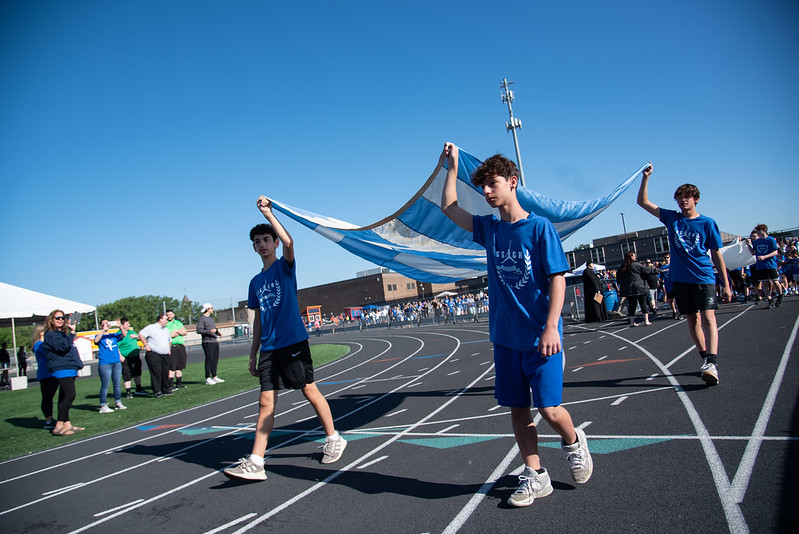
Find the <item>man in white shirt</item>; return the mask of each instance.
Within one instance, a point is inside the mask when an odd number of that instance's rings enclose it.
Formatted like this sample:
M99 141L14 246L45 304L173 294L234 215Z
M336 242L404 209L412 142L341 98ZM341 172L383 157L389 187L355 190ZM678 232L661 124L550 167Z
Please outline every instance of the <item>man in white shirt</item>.
M145 359L149 370L153 392L156 399L173 393L169 385L169 369L171 346L171 334L167 326L167 314L159 314L156 323L148 325L139 332L139 338L142 342L146 352Z

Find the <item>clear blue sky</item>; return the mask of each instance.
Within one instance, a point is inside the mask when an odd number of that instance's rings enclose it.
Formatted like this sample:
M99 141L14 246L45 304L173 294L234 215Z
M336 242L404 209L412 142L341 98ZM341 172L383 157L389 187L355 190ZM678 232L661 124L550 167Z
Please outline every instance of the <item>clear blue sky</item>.
M582 200L602 196L649 159L656 165L649 193L654 202L671 208L675 186L690 181L702 189L699 211L715 218L724 232L745 233L761 221L778 230L799 225L795 207L799 191L795 159L799 142L799 5L796 1L550 2L457 2L75 1L71 2L8 0L0 4L0 222L0 281L95 305L130 296L157 294L225 305L246 297L247 282L261 267L246 234L263 219L254 204L259 194L356 224L370 224L400 208L429 177L445 140L454 142L481 159L498 152L514 154L498 83L505 77L515 82L514 112L525 125L519 134L527 186L559 199ZM287 223L296 243L300 288L348 278L372 266L296 223ZM653 227L660 223L634 204L636 185L593 222L565 242L565 249L622 231L620 212L624 212L628 231Z

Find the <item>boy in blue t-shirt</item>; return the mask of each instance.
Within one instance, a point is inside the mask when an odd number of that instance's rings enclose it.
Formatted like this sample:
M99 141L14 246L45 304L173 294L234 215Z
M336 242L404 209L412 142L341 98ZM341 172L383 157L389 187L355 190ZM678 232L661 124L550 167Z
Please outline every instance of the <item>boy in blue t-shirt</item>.
M255 251L262 258L263 268L250 282L248 296L248 308L254 310L253 335L249 364L249 372L260 379L259 411L252 453L237 464L223 471L228 478L265 481L264 456L274 423L276 401L280 389L300 389L314 409L327 437L324 445L322 463L328 464L339 460L347 444L335 428L329 404L314 383L313 368L307 332L298 307L296 271L293 240L272 212L271 200L261 195L256 204L270 224L260 224L251 229L250 236ZM281 242L283 246L283 258L277 258L276 251Z
M722 245L720 233L714 220L699 213L696 208L700 195L699 190L694 184L683 184L674 192L674 198L680 208L679 212L659 207L648 199L648 184L653 168L651 164L644 170L637 201L640 206L663 222L667 229L671 254L670 275L674 295L680 314L686 316L691 336L702 358L701 377L709 386L718 384L717 356L718 352L718 329L715 316L716 300L716 276L712 268L715 264L723 287L723 302L729 302L732 297L725 264L719 249Z
M537 430L531 414L531 399L541 415L562 438L561 444L570 465L572 479L577 483L586 483L592 474L593 465L584 431L574 427L570 414L562 405L563 366L561 313L565 294L565 273L569 268L558 234L549 221L524 210L517 199L518 171L514 162L498 154L485 161L471 176L472 183L481 189L488 204L498 210L499 217L474 215L457 205L458 146L446 142L441 158L447 160L448 171L442 194L441 210L456 224L473 235L473 240L486 248L489 300L490 340L494 343L495 395L499 405L510 407L512 427L525 466L518 489L508 499L508 505L520 507L532 504L535 498L549 495L553 490L548 472L540 465Z
M768 300L768 309L781 306L783 301L783 288L779 280L778 263L779 247L775 238L768 236L768 226L764 224L758 224L753 231L757 238L746 242L756 259L755 268L757 280L760 284L761 297ZM772 296L773 291L777 292L776 304Z

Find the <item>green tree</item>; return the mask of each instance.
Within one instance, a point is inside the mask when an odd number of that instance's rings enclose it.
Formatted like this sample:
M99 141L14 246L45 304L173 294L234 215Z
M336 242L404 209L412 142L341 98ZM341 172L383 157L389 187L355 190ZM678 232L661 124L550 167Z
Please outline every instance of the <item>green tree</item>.
M159 314L163 313L165 309L173 309L177 318L186 324L194 324L200 313L201 304L185 299L179 300L171 297L148 295L140 297L126 297L111 303L97 306L97 314L99 319L117 320L122 317L127 317L134 329L138 330L154 322ZM94 329L94 322L93 317L90 322L82 320L78 330L89 330Z

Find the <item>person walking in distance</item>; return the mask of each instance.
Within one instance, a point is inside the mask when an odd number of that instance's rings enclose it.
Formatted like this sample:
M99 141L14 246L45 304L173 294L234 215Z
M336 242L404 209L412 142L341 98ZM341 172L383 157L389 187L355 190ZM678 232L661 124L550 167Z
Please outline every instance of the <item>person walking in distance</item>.
M217 368L219 356L219 333L212 315L214 310L213 306L209 303L204 303L201 310L202 314L199 318L197 323L196 330L201 336L202 340L202 346L205 356L205 367L206 385L212 385L225 382L217 376Z

